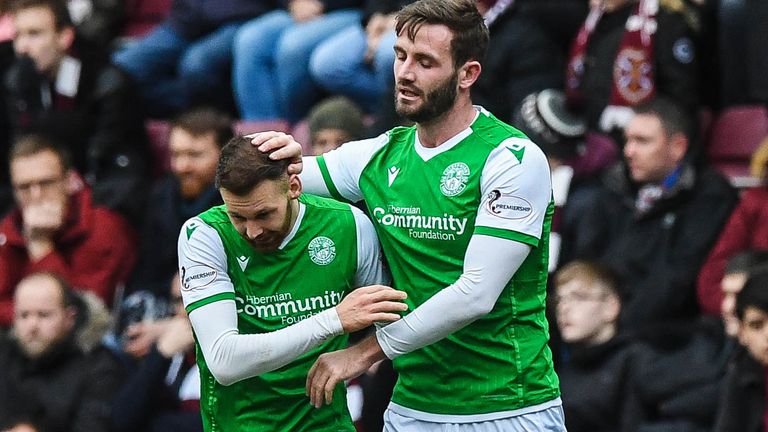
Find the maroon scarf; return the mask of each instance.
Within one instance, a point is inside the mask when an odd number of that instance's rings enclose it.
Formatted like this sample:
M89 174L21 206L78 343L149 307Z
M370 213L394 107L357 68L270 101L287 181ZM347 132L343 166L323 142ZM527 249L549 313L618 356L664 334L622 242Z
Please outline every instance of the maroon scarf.
M658 0L639 0L626 23L624 33L613 68L612 90L609 105L616 106L633 106L649 100L655 95L654 62L654 36L657 26L655 17L658 11ZM602 7L591 9L572 46L566 73L566 92L569 107L582 107L584 98L581 87L584 70L584 61L589 41L603 13Z

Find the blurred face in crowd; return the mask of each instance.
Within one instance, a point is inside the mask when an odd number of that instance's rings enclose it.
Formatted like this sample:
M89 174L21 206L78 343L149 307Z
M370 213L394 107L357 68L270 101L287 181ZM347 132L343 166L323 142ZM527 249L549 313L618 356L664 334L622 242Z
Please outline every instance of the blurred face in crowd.
M66 208L69 197L72 192L70 182L68 181L70 173L65 171L59 156L54 151L45 150L28 156L15 157L10 164L10 175L16 201L22 212L31 205L38 205L44 203L51 203Z
M286 178L274 180L264 180L244 196L236 195L224 188L220 189L222 198L226 206L229 218L240 235L256 250L260 252L271 252L276 250L289 233L297 216L298 210L298 203L297 199L301 193L301 184L296 174Z
M312 149L314 155L322 155L322 154L339 147L346 142L350 141L351 137L349 133L341 129L331 128L324 128L326 129L321 129L314 134L312 138Z
M625 128L626 143L624 149L624 155L632 180L638 183L651 183L660 182L675 170L684 157L687 147L687 139L681 134L667 135L658 117L647 114L638 114L633 117Z
M764 366L768 366L768 312L755 307L750 306L745 309L744 314L739 330L739 340L742 345L745 346L753 357Z
M13 16L13 21L16 31L13 43L15 52L19 55L28 56L34 61L37 71L52 78L56 74L60 61L72 44L74 39L74 29L68 26L57 29L54 14L49 8L42 7L33 7L17 11Z
M396 84L395 91L395 104L398 115L409 120L420 123L431 122L450 110L456 101L458 89L459 70L455 69L451 49L452 31L443 25L423 24L416 34L414 40L409 40L407 28L403 28L397 39L394 47L396 55L394 66Z
M615 324L619 314L620 306L618 298L602 285L580 278L575 278L562 284L556 288L555 297L557 322L563 340L568 343L582 343L595 344L605 342L615 335Z
M721 282L721 287L723 294L723 300L721 306L721 311L725 327L726 333L731 336L737 336L739 325L739 321L736 315L735 310L736 296L743 288L748 278L748 272L736 272L725 274Z
M182 197L186 199L192 199L196 198L214 183L216 168L220 153L220 148L217 143L215 134L211 132L200 136L195 136L183 129L177 127L172 129L169 142L171 169L173 173L179 181Z
M20 346L27 357L34 359L42 356L58 343L67 337L75 325L75 308L65 306L61 290L56 280L46 275L35 275L22 280L17 287L14 298L14 331Z

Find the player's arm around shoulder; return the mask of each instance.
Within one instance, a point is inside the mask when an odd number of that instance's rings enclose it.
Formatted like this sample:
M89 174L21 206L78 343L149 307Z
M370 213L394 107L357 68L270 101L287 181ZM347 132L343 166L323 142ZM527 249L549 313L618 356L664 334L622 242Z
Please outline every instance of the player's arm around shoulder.
M355 285L356 289L347 295L342 303L337 306L337 312L346 332L355 331L366 327L376 322L390 322L399 319L399 312L406 311L407 305L402 302L407 296L404 292L389 287L391 279L383 264L381 248L373 226L369 218L360 210L350 205L354 216L357 242L357 268L355 276Z

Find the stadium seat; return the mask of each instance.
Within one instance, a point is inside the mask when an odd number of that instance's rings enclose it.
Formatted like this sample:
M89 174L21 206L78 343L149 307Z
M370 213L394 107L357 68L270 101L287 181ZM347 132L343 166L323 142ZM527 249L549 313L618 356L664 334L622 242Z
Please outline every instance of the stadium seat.
M123 38L138 38L144 36L165 18L170 12L172 0L125 0L125 14L126 16L124 28L122 34Z
M743 106L730 108L724 111L713 121L707 146L707 157L713 167L731 179L733 183L738 183L740 178L749 177L749 165L752 154L759 146L762 140L768 137L768 109L763 106Z
M170 168L169 140L170 130L170 122L162 120L154 120L150 119L145 121L145 127L150 142L150 146L153 154L153 174L154 178L158 178L167 172Z

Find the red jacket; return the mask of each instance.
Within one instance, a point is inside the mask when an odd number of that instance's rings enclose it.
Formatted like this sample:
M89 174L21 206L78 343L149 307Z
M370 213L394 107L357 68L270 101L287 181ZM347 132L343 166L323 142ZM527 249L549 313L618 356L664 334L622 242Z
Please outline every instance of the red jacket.
M109 209L93 206L90 189L86 188L72 196L65 226L55 239L55 250L37 262L30 262L21 230L21 211L17 208L0 222L0 326L11 325L13 314L12 301L15 287L24 276L37 271L55 272L69 281L76 290L86 290L95 293L111 307L116 286L127 279L136 261L135 235L131 226L120 215Z
M725 267L729 259L738 253L753 250L768 251L768 188L761 187L750 189L744 192L738 205L730 217L715 246L710 253L699 274L697 286L697 294L699 303L703 312L714 315L720 316L723 297L720 284L723 276Z

